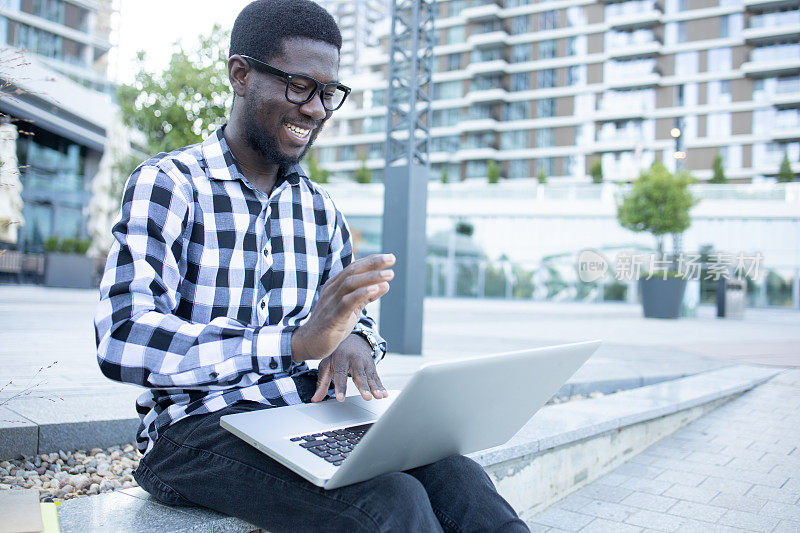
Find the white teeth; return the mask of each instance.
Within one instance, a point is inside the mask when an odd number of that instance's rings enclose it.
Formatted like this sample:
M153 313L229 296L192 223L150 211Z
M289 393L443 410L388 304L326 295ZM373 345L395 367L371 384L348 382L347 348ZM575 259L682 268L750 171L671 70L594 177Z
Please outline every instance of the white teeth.
M305 129L299 127L289 123L285 123L285 126L297 136L302 138L308 136L311 130Z

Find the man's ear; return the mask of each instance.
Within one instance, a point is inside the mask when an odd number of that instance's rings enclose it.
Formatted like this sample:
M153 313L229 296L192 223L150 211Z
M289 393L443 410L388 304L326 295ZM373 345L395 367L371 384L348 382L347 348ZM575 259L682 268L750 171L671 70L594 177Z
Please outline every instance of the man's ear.
M232 87L235 96L246 97L249 79L248 75L251 70L248 63L239 54L233 54L228 61L228 69L229 81Z

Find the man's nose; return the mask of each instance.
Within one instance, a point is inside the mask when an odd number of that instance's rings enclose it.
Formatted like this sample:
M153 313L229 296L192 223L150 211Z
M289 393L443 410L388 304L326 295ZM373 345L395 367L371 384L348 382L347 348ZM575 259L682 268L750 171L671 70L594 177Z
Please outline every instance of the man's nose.
M319 91L307 102L300 107L301 112L317 120L320 120L326 117L327 113L322 103L321 94Z

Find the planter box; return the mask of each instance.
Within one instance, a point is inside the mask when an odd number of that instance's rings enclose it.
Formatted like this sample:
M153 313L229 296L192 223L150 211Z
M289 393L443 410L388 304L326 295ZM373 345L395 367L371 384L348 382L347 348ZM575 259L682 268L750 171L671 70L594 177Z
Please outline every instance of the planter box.
M96 288L95 275L95 263L93 259L84 255L74 254L52 253L46 253L45 266L44 285L51 287L76 288Z
M680 317L682 304L686 286L686 279L670 278L665 279L657 278L639 279L639 287L642 298L643 313L646 318L669 318L674 319Z

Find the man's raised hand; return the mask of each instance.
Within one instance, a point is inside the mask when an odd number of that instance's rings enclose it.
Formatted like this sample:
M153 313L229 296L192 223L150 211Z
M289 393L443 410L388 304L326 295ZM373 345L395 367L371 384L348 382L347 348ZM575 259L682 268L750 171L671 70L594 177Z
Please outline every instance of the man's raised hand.
M367 304L381 298L389 289L389 281L395 275L390 268L395 262L395 256L391 254L374 254L352 263L324 284L319 297L307 321L292 333L292 356L295 363L310 359L322 359L331 354L352 331L359 319L363 309Z

